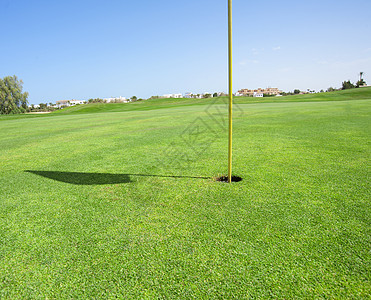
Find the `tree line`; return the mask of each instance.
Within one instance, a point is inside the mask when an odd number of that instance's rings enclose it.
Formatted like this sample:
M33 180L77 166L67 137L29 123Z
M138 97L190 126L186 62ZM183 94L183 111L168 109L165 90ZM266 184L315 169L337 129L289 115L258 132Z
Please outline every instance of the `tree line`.
M28 108L28 92L23 92L23 80L18 80L17 76L7 76L3 78L0 78L0 114L15 114L24 113L28 111L32 111L36 109L35 107ZM342 90L350 89L354 88L358 88L366 85L366 82L362 78L363 72L361 72L361 78L354 85L350 80L342 82ZM87 103L105 103L106 101L99 98L89 99ZM208 98L226 95L224 94L213 93L215 94L204 94L202 98ZM50 110L51 108L46 104L41 103L37 109L38 110ZM294 92L282 93L282 95L295 95L301 93L300 89L295 89ZM142 100L144 99L139 99L135 96L130 98L130 102L133 102ZM330 92L338 90L331 87L326 90L326 92ZM162 97L157 96L153 96L149 99L156 99ZM200 97L199 93L198 95L191 95L194 97ZM123 102L117 99L116 103ZM315 92L308 89L308 92ZM322 89L321 92L325 92Z
M350 80L342 82L342 90L356 88L358 88L366 85L366 83L363 79L359 79L361 80L358 80L356 84L353 84Z
M18 80L17 76L7 76L3 78L0 78L0 114L14 114L25 113L28 108L28 101L27 99L29 94L27 92L23 92L23 84L22 80Z

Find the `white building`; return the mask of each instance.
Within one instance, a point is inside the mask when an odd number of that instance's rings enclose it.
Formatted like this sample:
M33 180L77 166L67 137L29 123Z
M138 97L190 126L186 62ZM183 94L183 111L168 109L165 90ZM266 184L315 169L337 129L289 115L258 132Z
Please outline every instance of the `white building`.
M113 102L120 102L125 103L130 101L124 97L120 96L121 97L107 98L103 99L108 103Z
M253 97L264 97L263 93L254 92Z
M59 108L63 106L70 106L70 100L59 100L57 101L56 102L56 106Z
M70 100L70 105L72 106L80 104L84 104L87 102L83 100Z
M58 100L60 101L56 101L56 107L61 108L59 107L65 106L67 107L76 105L80 104L84 104L87 102L83 100Z
M183 97L182 94L167 94L163 95L163 98L182 98Z

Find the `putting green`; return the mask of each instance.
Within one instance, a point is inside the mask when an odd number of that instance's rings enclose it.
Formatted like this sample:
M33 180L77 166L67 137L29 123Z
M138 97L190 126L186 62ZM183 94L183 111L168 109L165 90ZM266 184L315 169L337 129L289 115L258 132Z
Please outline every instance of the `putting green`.
M221 102L209 107L212 100L178 100L145 102L132 104L80 106L44 116L0 117L0 298L167 298L171 299L236 298L368 298L370 288L370 186L369 182L371 89L358 90L280 99L266 99L259 103L251 103L255 99L238 99L234 124L233 174L242 177L242 181L231 184L213 181L213 177L225 175L227 170L227 134L221 113L226 111Z

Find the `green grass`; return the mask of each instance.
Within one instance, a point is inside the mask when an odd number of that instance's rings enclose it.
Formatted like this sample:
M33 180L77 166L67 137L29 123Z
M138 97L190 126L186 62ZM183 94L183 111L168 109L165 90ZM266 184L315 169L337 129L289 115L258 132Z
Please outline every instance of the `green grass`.
M0 299L43 298L53 299L78 298L169 299L238 299L253 298L314 299L318 298L343 299L370 299L370 186L369 182L371 97L369 88L334 93L269 99L254 104L255 99L239 99L234 122L234 174L242 177L243 181L231 184L216 182L211 178L226 173L227 147L227 133L217 112L226 108L218 103L208 109L208 100L198 100L194 103L178 100L76 107L44 116L0 117ZM186 156L191 161L180 164Z

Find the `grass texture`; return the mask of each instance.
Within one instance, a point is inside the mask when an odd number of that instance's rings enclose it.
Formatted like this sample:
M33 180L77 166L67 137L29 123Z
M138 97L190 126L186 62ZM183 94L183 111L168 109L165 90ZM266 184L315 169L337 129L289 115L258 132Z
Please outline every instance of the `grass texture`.
M368 299L370 288L370 187L369 181L371 89L365 89L308 96L285 97L253 103L254 99L235 99L233 174L244 179L232 184L217 182L213 178L227 173L227 132L223 99L213 100L157 100L127 104L108 104L76 107L44 116L0 117L0 299L120 298L125 299L311 299L315 298L344 299Z

